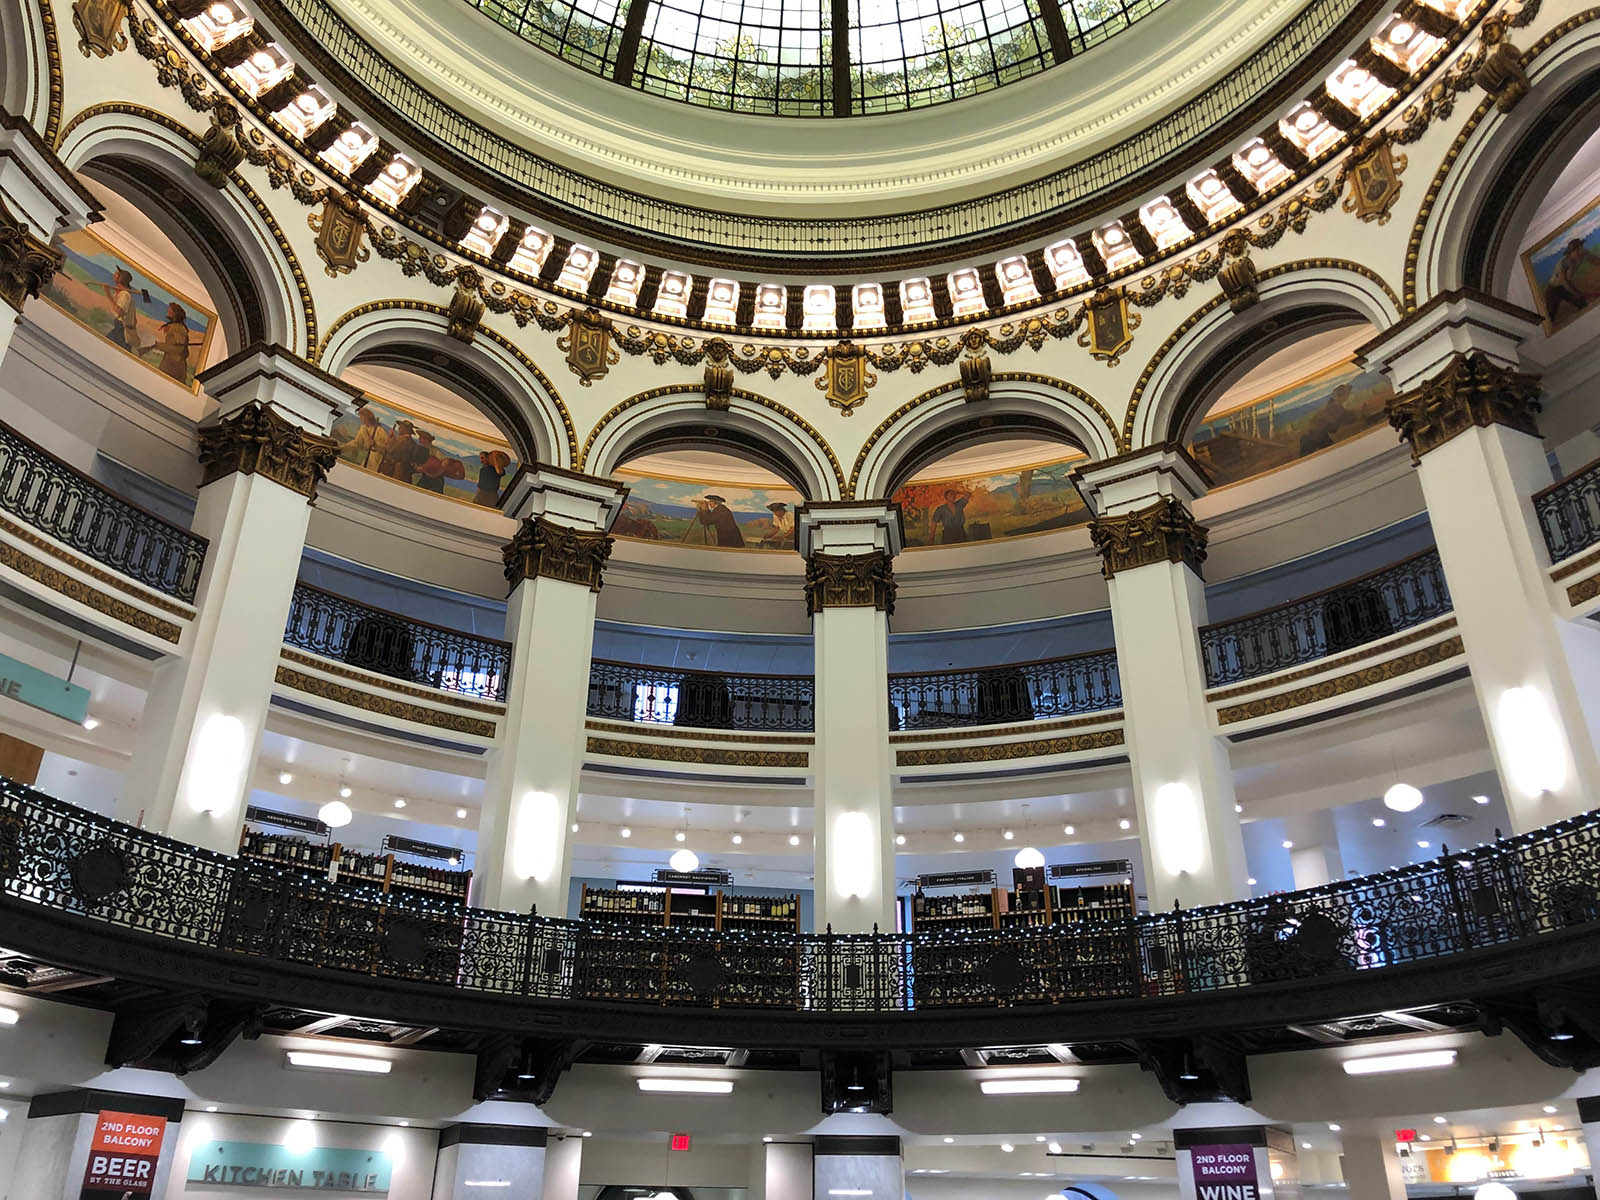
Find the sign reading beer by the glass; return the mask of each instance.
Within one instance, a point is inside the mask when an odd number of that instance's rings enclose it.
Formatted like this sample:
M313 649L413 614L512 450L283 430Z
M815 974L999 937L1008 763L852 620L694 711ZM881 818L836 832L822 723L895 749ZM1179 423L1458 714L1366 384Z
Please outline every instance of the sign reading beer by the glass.
M384 1194L390 1190L391 1160L384 1151L325 1147L314 1147L297 1152L278 1144L220 1141L208 1141L197 1144L188 1162L187 1183L218 1187L264 1187L293 1190L302 1189L341 1193Z
M124 1199L153 1196L155 1177L165 1133L166 1119L162 1117L102 1110L98 1115L85 1168L80 1200L97 1200L109 1196Z

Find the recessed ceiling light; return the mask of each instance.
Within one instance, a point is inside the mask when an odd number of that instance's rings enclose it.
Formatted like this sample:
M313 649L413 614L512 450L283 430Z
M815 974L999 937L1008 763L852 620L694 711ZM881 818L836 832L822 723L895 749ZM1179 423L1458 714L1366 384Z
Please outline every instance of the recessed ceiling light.
M742 845L743 841L742 835L738 833L734 833L731 837L732 844L737 845Z
M1015 1148L1012 1143L1006 1142L1008 1143L1002 1143L1000 1147L1003 1153L1013 1153Z
M906 835L902 834L896 835L895 844L901 846L905 845L907 841Z
M1242 804L1236 802L1234 807L1236 814L1242 814L1243 810Z
M953 1144L956 1138L949 1136L943 1137L943 1142L946 1144Z
M1542 1111L1549 1116L1555 1114L1558 1110L1557 1106L1553 1105L1544 1105Z
M466 819L468 815L468 810L464 807L458 807L455 814L457 819Z
M1072 836L1076 834L1075 826L1071 825L1066 825L1064 828L1064 833L1068 836Z
M980 1091L986 1095L1068 1094L1077 1092L1082 1080L1072 1077L1052 1077L980 1079Z
M1386 826L1386 819L1381 817L1372 818L1372 824L1374 827L1381 828Z
M1428 849L1431 847L1431 843L1427 840L1418 840L1416 844L1419 849Z
M1337 1123L1329 1123L1327 1128L1331 1131L1338 1132L1342 1131L1342 1126Z
M772 1136L768 1135L763 1137L763 1143L770 1143L774 1140Z
M686 841L686 833L681 830L675 832L674 837L677 842L682 843Z
M339 790L340 797L346 799L350 798L352 794L352 790L350 786L346 785L342 785Z
M1045 1135L1037 1135L1035 1138L1035 1142L1040 1143L1044 1143L1048 1140Z
M1249 877L1247 880L1247 885L1252 887L1256 886L1257 882L1256 877Z
M964 842L964 834L960 832L955 832L953 835L953 840L958 843Z
M1441 1068L1453 1066L1457 1058L1457 1050L1445 1049L1363 1057L1345 1060L1341 1066L1347 1075L1366 1075Z
M213 1113L217 1111L218 1106L214 1105L207 1105L204 1110L209 1113Z
M1440 1125L1448 1124L1448 1119L1442 1115L1438 1115L1433 1118L1433 1123Z
M578 833L581 829L579 822L573 822L570 826L570 832L574 834Z
M304 1069L387 1075L392 1071L393 1064L390 1060L373 1057L315 1051L290 1050L286 1054L287 1064L295 1068Z
M1282 848L1289 850L1293 849L1294 845L1293 841L1289 839L1282 840Z
M632 830L628 827L622 827L619 831L620 836L625 839L631 838L632 834Z
M788 838L788 844L792 847L800 845L801 840L798 834L791 834Z
M1014 832L1008 829L1003 831L1002 835L1003 839L1009 841L1014 839Z
M1475 804L1482 806L1486 806L1490 804L1490 797L1486 795L1478 794L1472 797Z
M393 806L396 810L407 808L407 800L402 797L396 797L393 802Z
M1126 818L1119 819L1119 828L1124 831L1131 829L1131 821Z
M294 778L293 774L287 771L279 772L278 779L279 785L288 785L292 783Z

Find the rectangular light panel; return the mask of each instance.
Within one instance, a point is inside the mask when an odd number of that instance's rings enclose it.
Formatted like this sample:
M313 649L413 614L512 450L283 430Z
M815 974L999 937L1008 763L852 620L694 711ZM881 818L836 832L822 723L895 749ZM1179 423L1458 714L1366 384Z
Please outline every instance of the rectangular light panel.
M1444 1068L1454 1066L1457 1056L1457 1050L1449 1049L1366 1057L1347 1060L1342 1064L1345 1073L1356 1076Z

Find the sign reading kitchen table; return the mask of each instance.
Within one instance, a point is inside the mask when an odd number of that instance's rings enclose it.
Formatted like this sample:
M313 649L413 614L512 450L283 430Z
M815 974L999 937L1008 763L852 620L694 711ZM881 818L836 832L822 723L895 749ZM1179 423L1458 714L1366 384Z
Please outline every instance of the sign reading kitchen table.
M1197 1200L1260 1200L1253 1146L1246 1144L1195 1145L1190 1151L1192 1172Z
M314 1147L298 1152L277 1144L222 1141L208 1141L197 1144L189 1160L187 1183L216 1187L261 1187L353 1194L386 1194L390 1189L391 1159L384 1151L325 1147Z
M108 1111L100 1111L92 1137L79 1200L101 1200L106 1197L128 1200L132 1197L152 1197L167 1122L164 1117Z

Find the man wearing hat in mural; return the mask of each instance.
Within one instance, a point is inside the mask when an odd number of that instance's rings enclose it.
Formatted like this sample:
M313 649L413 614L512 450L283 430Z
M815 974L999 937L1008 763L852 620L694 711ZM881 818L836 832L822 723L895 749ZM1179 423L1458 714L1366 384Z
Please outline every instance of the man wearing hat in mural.
M702 500L696 501L696 514L691 526L698 524L705 528L708 544L724 547L744 547L744 539L733 514L726 506L725 500L721 495L708 494Z
M771 514L771 530L762 539L763 548L784 549L792 548L794 544L794 515L788 511L788 505L783 502L772 502L766 505Z
M503 476L510 463L510 457L500 450L486 450L479 453L479 470L474 503L492 508L498 506Z

